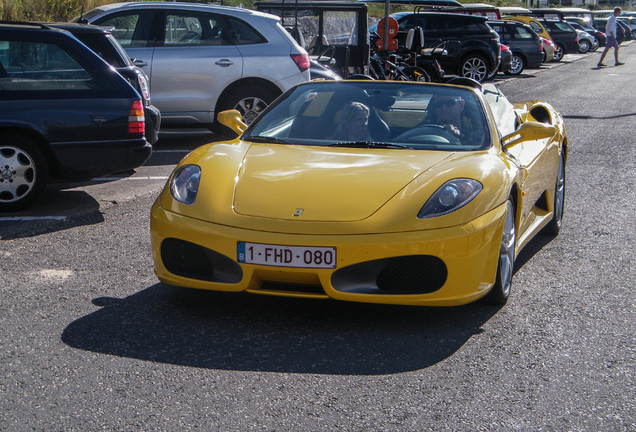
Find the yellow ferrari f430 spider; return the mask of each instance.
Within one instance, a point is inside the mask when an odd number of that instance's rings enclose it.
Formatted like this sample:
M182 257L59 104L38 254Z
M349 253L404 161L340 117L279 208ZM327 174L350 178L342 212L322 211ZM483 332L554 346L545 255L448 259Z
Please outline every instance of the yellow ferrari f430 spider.
M314 81L300 84L282 95L248 126L242 123L238 111L220 112L219 120L240 135L234 140L207 144L193 151L179 163L151 210L151 237L156 273L162 282L177 286L212 290L377 303L450 306L468 303L482 298L502 305L510 294L515 259L520 250L540 231L556 235L561 226L565 193L565 171L568 143L561 115L546 102L510 103L495 85L467 85L458 84L364 81Z

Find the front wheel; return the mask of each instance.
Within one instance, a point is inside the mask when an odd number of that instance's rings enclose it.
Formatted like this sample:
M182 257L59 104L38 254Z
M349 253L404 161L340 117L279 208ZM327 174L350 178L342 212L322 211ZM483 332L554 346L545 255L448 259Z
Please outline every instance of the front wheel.
M501 305L506 303L510 293L513 278L515 254L516 238L515 213L513 201L509 199L506 204L506 213L504 221L504 226L500 246L496 280L494 285L484 299L488 303Z
M0 211L13 211L21 209L29 205L44 191L48 178L48 166L42 152L34 142L26 137L13 133L0 134Z
M479 82L483 82L488 76L488 65L486 61L482 56L476 55L472 55L465 58L462 63L460 70L460 75L463 77L467 77L475 80Z

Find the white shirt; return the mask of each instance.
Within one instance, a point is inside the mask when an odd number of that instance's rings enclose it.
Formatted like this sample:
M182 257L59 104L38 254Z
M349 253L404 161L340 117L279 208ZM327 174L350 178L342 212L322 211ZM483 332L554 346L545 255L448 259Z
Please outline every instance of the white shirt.
M606 24L606 34L611 34L615 37L617 37L617 28L616 19L617 19L616 15L612 14L609 18Z

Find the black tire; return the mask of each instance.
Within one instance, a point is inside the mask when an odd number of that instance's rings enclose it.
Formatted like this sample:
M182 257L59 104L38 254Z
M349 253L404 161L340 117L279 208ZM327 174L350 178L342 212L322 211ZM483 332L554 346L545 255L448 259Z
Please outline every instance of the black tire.
M552 236L556 236L559 234L562 224L565 196L565 165L564 156L562 156L560 160L555 186L555 189L553 205L553 218L544 229L544 233Z
M592 45L591 44L588 40L584 39L583 38L580 42L579 40L579 53L586 53L590 51Z
M523 56L518 55L513 53L512 60L512 65L510 69L511 70L506 71L505 74L510 75L518 75L522 73L526 66L526 62Z
M565 48L562 44L556 43L555 45L555 49L553 62L560 62L564 56L565 52Z
M16 133L1 133L0 138L0 211L13 211L28 207L44 190L48 181L49 171L47 162L40 148L29 138Z
M507 202L507 208L505 218L504 227L500 244L500 250L497 269L497 274L495 283L489 292L484 298L485 303L501 305L505 304L510 294L514 269L514 265L516 241L515 212L513 202L511 198Z
M249 85L237 89L231 92L223 98L222 102L218 104L216 114L222 111L232 109L237 109L241 114L243 122L249 125L277 96L265 89L257 86ZM224 137L229 136L237 136L233 131L215 121L214 131Z
M404 73L409 79L409 81L420 82L431 82L431 78L429 74L423 69L419 67L413 66L409 66L404 69Z
M463 59L461 65L459 73L460 76L469 78L474 79L479 82L482 82L487 79L488 75L489 75L488 64L484 57L480 55L472 54L474 55L469 55Z

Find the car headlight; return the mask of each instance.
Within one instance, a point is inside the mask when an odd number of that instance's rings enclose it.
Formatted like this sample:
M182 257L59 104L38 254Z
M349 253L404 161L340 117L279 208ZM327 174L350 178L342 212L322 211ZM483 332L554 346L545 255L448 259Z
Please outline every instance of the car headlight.
M468 179L454 179L447 182L434 193L418 213L418 218L422 219L436 217L450 213L466 205L479 194L483 187L479 181Z
M182 203L190 205L195 201L199 185L201 170L197 165L184 165L175 172L170 183L170 192L174 199Z

